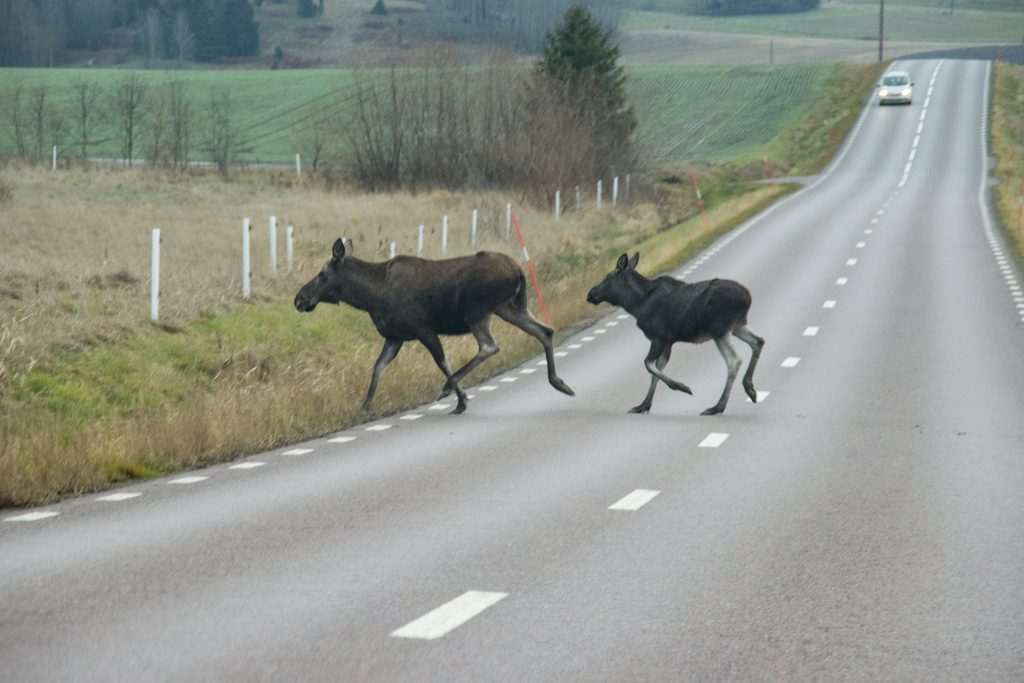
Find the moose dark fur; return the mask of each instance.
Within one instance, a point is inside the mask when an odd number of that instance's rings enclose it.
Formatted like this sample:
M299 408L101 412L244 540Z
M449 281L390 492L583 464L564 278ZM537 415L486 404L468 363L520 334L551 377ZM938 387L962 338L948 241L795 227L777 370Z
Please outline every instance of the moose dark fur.
M466 410L467 397L458 384L466 375L499 350L489 328L490 317L494 314L538 339L544 348L549 382L556 389L571 396L575 392L556 375L552 340L553 330L533 317L526 306L526 282L523 272L511 258L499 253L482 251L470 256L433 261L403 255L378 264L353 258L351 241L339 239L334 243L332 256L317 276L301 288L295 298L295 307L301 312L310 312L321 302L336 304L343 302L369 313L376 328L386 341L374 367L363 410L369 410L382 373L407 341L417 340L425 346L447 379L439 398L456 393L459 402L452 413L462 413ZM467 363L453 374L438 335L462 335L472 333L478 344L478 353Z
M669 360L672 345L679 341L697 344L712 339L726 362L728 374L724 390L717 404L702 412L706 416L724 412L737 373L742 362L726 337L731 333L751 347L752 356L743 380L743 387L752 401L758 400L752 377L765 341L747 328L747 316L752 298L746 287L732 280L716 279L689 284L667 276L649 279L635 271L640 256L637 252L630 260L626 254L621 255L614 270L588 293L587 300L592 304L607 302L623 308L636 318L637 325L652 343L645 360L645 366L652 376L649 391L641 403L629 411L636 413L649 412L658 380L675 390L693 395L689 387L666 376L662 371Z

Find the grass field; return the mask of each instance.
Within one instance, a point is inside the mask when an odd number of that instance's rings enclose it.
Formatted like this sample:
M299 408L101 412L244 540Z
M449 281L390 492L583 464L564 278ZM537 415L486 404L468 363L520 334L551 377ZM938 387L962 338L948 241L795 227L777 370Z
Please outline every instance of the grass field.
M824 83L835 67L829 63L781 65L774 67L723 67L673 65L635 66L628 69L628 89L637 106L640 128L637 137L643 154L655 161L700 158L718 160L742 154L765 144L802 116L821 93ZM153 86L174 78L186 83L200 122L210 110L210 96L228 91L236 124L244 131L249 151L242 157L253 162L291 163L296 153L304 153L302 130L321 108L343 109L351 99L351 71L341 70L265 71L223 71L135 72ZM0 70L0 94L20 86L26 94L43 87L51 105L70 113L75 83L89 82L107 98L127 72L116 70L79 70L75 69ZM114 158L120 151L116 130L107 117L94 136L99 141L91 151L93 157ZM13 148L9 109L0 104L0 156L10 154ZM197 144L202 135L201 127L194 136L194 159L204 158ZM73 138L66 132L64 146L74 151ZM5 99L9 108L13 99L9 94ZM43 147L48 156L51 144Z
M846 2L826 3L818 10L792 14L727 17L704 17L666 12L636 11L625 13L623 29L664 29L721 33L793 36L850 40L877 40L879 21L879 2ZM1024 38L1024 4L1001 4L1002 9L980 9L959 7L950 15L948 2L894 4L889 0L885 10L885 34L889 41L901 41L957 43L1020 43Z

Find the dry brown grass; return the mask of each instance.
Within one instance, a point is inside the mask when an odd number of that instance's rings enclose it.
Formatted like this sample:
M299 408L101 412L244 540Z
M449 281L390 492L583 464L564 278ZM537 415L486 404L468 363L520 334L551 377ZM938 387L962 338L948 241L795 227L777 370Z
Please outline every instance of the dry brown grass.
M381 342L364 314L343 307L300 317L289 304L298 286L320 269L336 236L352 237L359 257L383 260L392 239L401 253L415 253L418 224L427 224L427 256L439 257L441 216L450 215L449 254L469 253L470 211L480 208L478 247L521 256L516 239L505 240L504 209L507 198L497 193L353 194L314 182L298 183L284 171L248 171L226 181L214 174L172 175L154 171L100 168L51 171L22 165L0 169L0 181L10 194L0 206L0 440L0 506L43 502L63 495L105 487L115 481L188 467L291 442L358 422L358 407ZM690 210L683 199L676 213L639 202L621 211L584 211L555 222L547 211L516 205L557 330L595 313L581 293L607 269L609 250L632 246ZM374 405L379 413L391 412L430 398L442 382L430 356L414 344L388 369ZM499 322L494 329L503 353L470 379L475 381L539 350L535 341ZM163 231L161 326L148 323L150 228ZM253 218L254 306L241 302L241 217ZM279 278L269 274L267 216L279 217ZM470 338L445 341L453 366L465 361L476 350ZM284 229L290 223L296 230L294 273L284 273Z

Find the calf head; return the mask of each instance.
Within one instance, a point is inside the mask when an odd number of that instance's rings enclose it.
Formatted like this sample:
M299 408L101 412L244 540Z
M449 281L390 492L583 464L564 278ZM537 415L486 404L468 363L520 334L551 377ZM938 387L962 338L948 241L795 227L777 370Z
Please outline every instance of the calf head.
M341 294L346 259L351 255L352 245L350 240L337 239L333 246L331 259L326 263L318 274L301 288L295 297L294 304L297 310L301 312L313 311L319 302L338 304L341 300Z
M592 304L607 302L617 306L622 305L628 295L633 289L631 282L631 275L635 273L639 258L639 253L635 253L631 259L626 254L622 254L618 259L615 270L611 272L598 284L591 289L587 296L587 301Z

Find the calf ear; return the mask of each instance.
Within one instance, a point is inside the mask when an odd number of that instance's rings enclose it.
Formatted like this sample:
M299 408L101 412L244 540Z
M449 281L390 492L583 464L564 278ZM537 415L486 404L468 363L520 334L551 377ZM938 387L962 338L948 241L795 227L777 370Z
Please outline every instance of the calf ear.
M633 257L629 260L628 265L629 270L635 270L638 264L639 258L639 252L636 252Z
M618 271L624 271L627 267L628 263L628 259L627 254L623 253L619 258L617 262L616 269Z
M340 238L336 240L333 246L332 255L334 260L339 261L345 256L346 252L346 242Z

